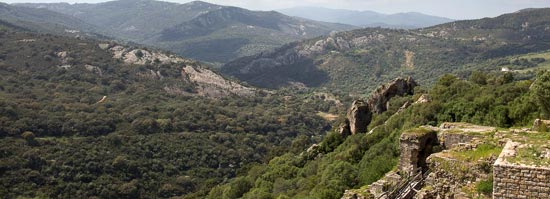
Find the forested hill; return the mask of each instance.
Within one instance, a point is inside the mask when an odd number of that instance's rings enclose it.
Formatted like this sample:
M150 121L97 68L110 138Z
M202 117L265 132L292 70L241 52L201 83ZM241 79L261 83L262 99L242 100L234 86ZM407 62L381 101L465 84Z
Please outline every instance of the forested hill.
M110 198L165 198L175 196L201 198L214 186L235 175L243 167L255 162L264 162L272 156L291 150L302 150L307 144L292 144L295 137L308 144L319 140L319 136L331 128L331 121L323 119L316 113L337 114L339 110L334 102L310 95L293 95L288 91L270 93L248 87L222 77L194 61L154 50L121 45L114 43L24 32L14 25L2 22L0 28L0 174L0 195L9 198L25 197L54 198L91 197Z
M453 73L463 76L470 73L462 74L467 64L470 68L465 71L472 71L471 65L491 60L496 60L506 56L531 52L538 52L550 49L550 9L530 9L493 18L465 21L459 21L429 28L412 30L397 30L370 28L332 34L330 36L292 43L278 49L238 59L223 66L222 72L257 86L271 88L293 85L304 85L310 87L325 87L331 90L340 90L354 94L367 94L382 82L386 82L400 75L412 76L422 84L432 83L444 73ZM499 66L495 65L488 70L500 70Z
M117 0L102 3L92 4L47 3L43 4L15 4L16 6L46 9L76 18L99 27L98 31L115 38L153 46L169 50L183 56L214 63L225 63L238 57L253 54L278 47L286 43L299 40L328 34L333 31L352 30L354 26L341 24L321 22L283 15L277 12L255 11L234 7L217 5L200 1L195 1L183 4L168 2L148 0Z
M99 28L74 17L67 15L44 9L25 7L14 6L3 3L0 2L0 14L1 20L30 31L55 34L69 36L85 36L95 38L107 38L97 32Z

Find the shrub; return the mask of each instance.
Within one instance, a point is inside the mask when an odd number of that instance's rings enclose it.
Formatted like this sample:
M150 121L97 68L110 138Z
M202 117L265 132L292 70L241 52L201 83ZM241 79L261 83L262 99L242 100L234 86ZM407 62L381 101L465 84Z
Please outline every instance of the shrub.
M483 180L479 182L476 186L476 190L478 193L487 195L492 194L493 190L493 181L492 176L487 180Z

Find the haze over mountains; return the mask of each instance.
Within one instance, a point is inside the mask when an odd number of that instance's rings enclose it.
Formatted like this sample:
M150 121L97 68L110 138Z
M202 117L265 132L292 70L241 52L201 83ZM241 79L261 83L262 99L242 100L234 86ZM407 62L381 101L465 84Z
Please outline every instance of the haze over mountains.
M495 159L508 140L525 142L525 148L518 147L519 163L550 167L550 70L550 9L527 9L493 18L452 22L419 29L366 28L343 31L356 26L314 21L273 12L260 12L199 2L180 4L146 0L136 1L123 0L96 4L0 4L0 196L8 198L180 198L184 199L379 198L376 194L395 195L387 191L404 190L402 184L415 184L408 191L417 198L492 198ZM239 57L219 67L219 73L206 64L154 48L167 49L202 60L221 63ZM433 171L424 182L410 181L410 169L419 167L414 172ZM510 186L514 191L519 187L495 181L495 186ZM550 185L550 177L537 177L545 182L536 184Z
M99 28L75 17L44 9L31 8L29 7L13 6L0 2L0 19L31 31L50 33L73 36L79 34L84 34L93 37L98 37L95 33Z
M348 24L360 27L373 27L396 28L401 28L410 29L427 27L454 21L454 20L442 17L433 16L415 12L400 13L394 14L384 14L372 11L359 11L340 9L334 9L319 7L297 7L293 8L278 10L282 13L291 16L295 16L314 20Z
M166 49L184 56L208 62L223 63L244 55L249 55L273 48L292 41L324 35L334 31L350 30L356 27L349 25L321 22L286 16L276 12L252 11L236 7L222 6L199 1L181 4L149 0L120 0L94 4L70 4L66 3L44 4L16 4L20 6L43 8L64 14L84 21L98 27L97 31L117 38Z
M479 63L487 60L501 58L511 55L533 52L550 49L550 9L531 9L487 19L454 22L423 29L409 30L398 30L375 28L361 29L333 34L329 36L291 43L275 50L235 60L222 67L222 72L228 75L232 75L255 86L274 88L298 84L310 87L325 87L359 94L367 90L371 91L379 84L390 80L399 75L411 75L423 83L429 83L446 73L456 73L468 64ZM501 70L496 65L492 70Z

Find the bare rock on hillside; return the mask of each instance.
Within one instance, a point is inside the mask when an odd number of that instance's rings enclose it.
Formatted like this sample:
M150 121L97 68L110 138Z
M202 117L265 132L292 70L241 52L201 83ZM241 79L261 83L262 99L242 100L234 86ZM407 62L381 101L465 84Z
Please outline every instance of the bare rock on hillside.
M368 101L368 103L373 113L379 114L385 112L387 109L387 104L392 97L399 96L410 95L414 94L414 88L419 85L410 77L406 78L408 79L400 78L396 79L390 83L386 85L379 87L371 96Z
M363 133L367 131L367 128L370 123L372 119L372 113L370 108L368 104L361 100L357 100L353 102L353 103L347 114L347 119L349 122L349 128L352 135L359 133Z

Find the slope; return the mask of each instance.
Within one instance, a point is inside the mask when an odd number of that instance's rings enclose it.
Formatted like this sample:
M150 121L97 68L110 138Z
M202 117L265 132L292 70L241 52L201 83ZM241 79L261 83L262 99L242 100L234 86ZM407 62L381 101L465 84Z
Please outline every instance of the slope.
M287 15L305 18L320 21L348 24L361 27L372 27L395 28L403 28L407 29L422 28L436 25L446 23L453 21L452 19L428 15L420 13L410 12L406 13L388 14L384 14L371 11L359 11L340 9L334 9L318 7L297 7L293 8L278 10Z
M368 186L375 182L391 171L395 175L386 177L388 182L380 182L371 188L379 192L391 191L394 187L391 180L398 174L407 179L406 173L397 170L400 153L406 159L401 161L413 161L421 166L421 158L410 154L423 154L424 150L438 152L443 148L438 145L430 145L407 148L417 153L404 153L400 146L403 140L401 135L407 133L414 135L421 135L429 133L445 122L465 122L481 125L494 126L480 133L478 128L477 139L490 144L492 151L501 149L497 146L499 139L509 139L508 135L519 134L521 138L536 136L542 144L549 139L548 134L523 133L525 128L505 130L511 126L528 126L544 109L533 95L535 91L529 88L534 83L533 79L524 81L504 81L506 74L496 73L482 74L486 84L463 80L451 75L442 76L433 87L421 89L421 93L410 96L394 97L388 103L389 110L381 114L374 114L373 121L367 129L371 132L345 136L334 131L326 135L321 143L312 145L307 150L289 153L274 158L267 164L257 165L244 174L236 177L224 185L216 187L211 190L208 198L305 198L381 198L370 194ZM469 188L476 183L476 175L469 175L483 167L488 174L491 169L490 156L495 153L483 152L483 145L479 149L472 156L485 159L481 161L474 160L466 161L462 159L455 160L446 156L445 160L456 162L450 166L436 163L430 166L439 166L446 169L451 174L443 175L430 175L433 187L425 186L425 192L436 192L443 196L458 196L461 191L473 192L469 198L476 197L475 190ZM461 143L460 130L443 126L454 133L459 134L456 138L447 140L449 148L453 143ZM410 139L404 142L410 145L421 145L427 142ZM456 148L470 149L466 153L472 154L471 145L462 145ZM423 125L432 125L426 129L418 127ZM423 198L436 198L430 195ZM547 81L539 84L549 85ZM500 137L494 135L505 135L508 137ZM484 178L477 179L487 180L487 173ZM358 189L351 192L345 190ZM545 78L550 74L546 71ZM469 189L459 189L468 186Z
M115 43L52 35L22 32L12 25L0 25L0 146L0 195L12 198L22 197L65 198L77 195L88 198L166 198L175 196L202 198L211 187L235 175L242 168L251 163L263 161L273 155L288 151L293 139L300 136L308 143L330 128L330 122L316 115L321 111L328 112L333 103L304 96L286 97L289 93L269 93L240 85L204 68L198 62L153 50L126 46Z
M349 30L355 27L348 25L326 23L289 17L275 12L252 11L233 7L222 6L199 1L182 4L148 0L133 1L129 0L119 0L102 3L91 4L17 4L23 6L44 8L73 16L102 28L103 32L118 38L162 48L176 52L181 55L209 62L224 63L240 56L254 54L267 49L271 49L288 42L327 34L333 31Z
M339 33L328 36L290 44L273 51L264 52L256 55L238 59L223 66L222 72L236 77L253 85L271 88L277 88L283 86L302 84L311 87L325 87L329 89L362 95L374 89L373 85L390 80L399 75L407 75L412 76L423 84L430 83L443 74L448 73L457 73L467 64L474 64L489 59L524 53L542 51L550 49L550 14L550 9L535 9L491 18L467 21L460 21L424 29L410 30L397 30L370 28ZM492 70L501 70L495 66Z
M0 16L2 20L33 31L37 32L50 33L70 36L74 36L78 35L83 36L88 36L98 38L103 37L95 32L98 28L79 19L66 15L44 9L33 8L14 6L9 5L4 3L0 3Z

